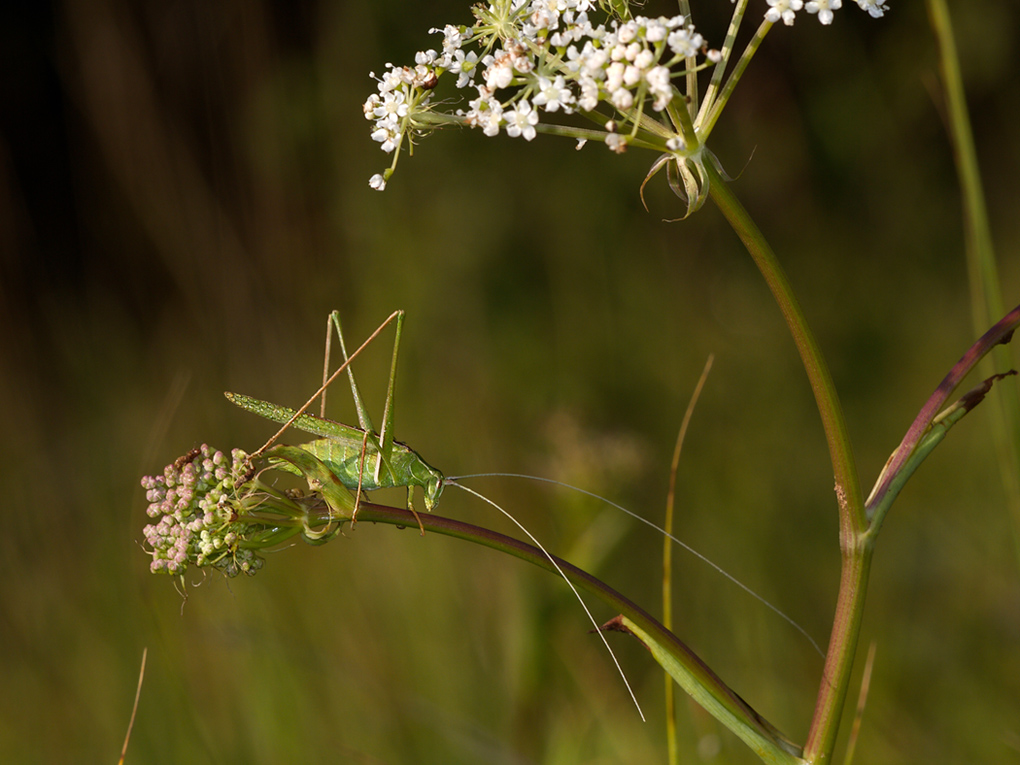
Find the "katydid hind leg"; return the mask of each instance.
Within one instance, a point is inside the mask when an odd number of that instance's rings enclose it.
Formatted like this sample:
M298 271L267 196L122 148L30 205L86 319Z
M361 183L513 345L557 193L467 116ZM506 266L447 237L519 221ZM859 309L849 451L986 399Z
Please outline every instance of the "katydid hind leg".
M350 382L352 394L356 408L360 427L367 432L376 432L355 380L351 366L348 362L346 370ZM339 311L332 311L330 321L335 327L339 341L342 355L345 363L349 361L341 326ZM326 364L328 369L328 356Z
M404 312L400 310L397 315L395 335L389 380L383 415L383 423L381 437L382 454L388 458L392 450L393 434L394 401L395 383Z
M327 384L330 374L330 367L333 323L334 317L337 312L333 311L327 316L326 335L324 349L323 379L322 384L323 392L321 398L321 403L320 416L325 418L326 414L326 408Z
M349 357L344 347L338 312L334 311L330 316L330 331L335 323L343 351L344 361L337 369L329 373L329 363L331 331L327 339L324 368L328 375L319 389L296 411L289 411L290 416L276 433L267 440L260 448L250 455L250 459L254 459L263 453L297 420L303 415L316 400L322 397L324 412L326 391L335 378L346 370L352 385L352 392L358 412L362 432L369 434L375 448L381 452L381 445L372 425L350 369L351 361L367 347L390 322L402 315L403 311L394 311ZM270 410L278 408L271 404L227 393L227 398L240 406L270 419L279 421L273 415L259 410L266 408ZM330 436L314 427L309 432ZM253 408L242 403L246 398L255 404ZM388 457L384 462L389 463Z
M370 468L374 482L378 485L382 482L382 473L387 470L395 480L391 461L393 444L393 402L395 375L404 311L398 310L393 313L373 334L366 343L372 340L387 324L396 319L394 348L385 406L383 430L381 434L375 431L370 415L354 376L343 334L339 311L331 312L328 324L328 336L324 366L324 388L335 373L329 374L329 359L331 351L332 329L335 328L358 416L360 426L365 434L362 451L362 471L366 460L368 444L371 443L377 454L374 465Z

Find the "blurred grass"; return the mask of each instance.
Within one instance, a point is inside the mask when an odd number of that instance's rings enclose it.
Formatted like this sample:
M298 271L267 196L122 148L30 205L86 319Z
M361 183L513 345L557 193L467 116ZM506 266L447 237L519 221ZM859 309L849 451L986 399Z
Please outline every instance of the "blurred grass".
M673 441L690 391L709 351L717 362L689 432L678 485L679 534L826 640L838 575L835 511L824 441L795 352L757 274L718 215L708 208L681 225L660 222L679 211L661 182L649 184L650 215L641 209L636 189L653 157L634 152L619 156L542 137L531 144L450 131L426 139L380 195L366 181L386 165L360 114L374 72L432 43L427 28L469 19L467 3L138 3L107 0L6 10L0 127L0 402L6 531L0 539L2 674L0 761L114 761L127 723L142 646L149 646L149 668L127 762L662 762L661 676L637 645L615 641L651 721L642 724L567 588L519 563L449 540L363 525L325 548L294 547L273 556L256 580L204 580L183 608L170 580L151 576L138 545L146 503L137 481L198 443L255 448L272 428L228 406L220 392L229 388L283 403L301 402L317 381L326 312L338 307L352 338L365 337L394 307L408 310L397 399L397 435L445 472L522 471L568 480L660 519ZM833 368L867 485L931 390L971 341L956 176L933 94L937 67L922 7L900 3L880 22L847 7L826 30L809 18L772 34L717 130L715 148L788 269ZM900 499L880 542L863 639L878 641L877 661L858 751L869 763L1003 761L1020 750L1020 586L987 424L981 411L933 455ZM822 661L786 625L690 557L678 558L676 631L754 706L795 740L804 737ZM1020 294L1016 180L1019 10L1006 0L953 6L1008 305ZM658 540L598 505L539 486L492 480L477 484L516 514L542 541L654 610ZM389 349L380 343L357 370L373 411L381 411ZM439 512L502 527L485 506L449 492ZM722 761L754 762L740 744L721 731ZM681 723L691 757L704 720ZM336 417L354 416L343 390L330 403ZM710 35L725 20L695 17Z

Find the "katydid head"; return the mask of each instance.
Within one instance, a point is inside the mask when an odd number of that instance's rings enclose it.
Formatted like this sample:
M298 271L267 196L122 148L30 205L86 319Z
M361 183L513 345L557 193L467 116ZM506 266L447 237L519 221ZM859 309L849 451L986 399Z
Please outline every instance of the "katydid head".
M431 512L437 504L444 488L446 480L441 472L427 464L419 457L417 462L411 464L410 469L414 480L408 483L422 486L426 510Z

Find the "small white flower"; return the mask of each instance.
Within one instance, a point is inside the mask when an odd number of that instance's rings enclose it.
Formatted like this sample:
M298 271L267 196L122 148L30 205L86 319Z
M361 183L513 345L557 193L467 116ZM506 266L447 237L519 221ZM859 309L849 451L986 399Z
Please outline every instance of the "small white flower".
M363 106L363 111L366 119L372 120L376 119L375 113L374 113L381 103L381 97L377 94L371 94L368 98Z
M808 13L818 13L819 21L824 25L828 25L832 23L833 17L833 11L840 9L842 0L813 0L807 2L805 7Z
M887 0L856 0L859 7L863 10L867 11L872 18L881 18L888 9Z
M382 150L387 153L393 152L400 136L400 132L390 125L380 125L371 135L372 140L380 142Z
M614 107L621 111L625 111L633 107L634 99L633 93L629 89L621 87L611 93L610 100Z
M430 49L426 51L420 51L415 54L415 61L417 65L433 66L438 56L437 51Z
M445 51L449 53L460 49L465 40L464 36L459 28L452 25L447 25L441 30L433 28L429 30L430 34L442 32L444 36L443 46Z
M645 38L650 42L660 42L666 39L669 33L669 28L663 19L647 20Z
M657 66L647 72L645 79L649 87L649 93L655 97L653 108L656 112L665 109L671 99L673 94L670 77L670 72L668 68L664 66Z
M486 136L491 137L498 135L503 116L502 108L497 102L492 108L480 114L478 123Z
M373 113L376 118L382 120L389 120L394 122L407 116L409 109L406 99L406 95L404 90L387 92L379 102L378 100Z
M471 84L476 68L478 59L476 51L471 51L466 54L461 50L457 50L451 55L450 70L458 73L458 78L456 84L456 88L464 88Z
M505 51L500 50L493 55L486 56L482 62L487 67L483 74L486 86L493 90L497 90L505 88L511 84L513 77L513 65L510 55Z
M527 141L531 141L536 135L535 126L539 120L538 114L525 98L516 104L517 108L504 112L503 116L506 122L506 131L509 136L514 137L523 136Z
M637 35L638 31L638 27L635 21L630 21L618 27L617 36L618 41L624 45L626 45L633 41Z
M642 70L646 70L652 67L656 60L655 55L652 50L645 49L636 56L634 60L634 66Z
M803 6L803 0L766 0L771 7L766 13L764 18L773 24L781 19L785 25L790 26L794 24L795 12L801 10Z
M581 94L577 101L577 107L583 111L593 111L597 106L600 93L598 83L593 79L589 77L585 77L580 80L580 86Z
M472 126L481 128L486 136L493 137L498 135L503 117L503 107L496 99L481 93L479 98L469 102L471 109L466 115L468 121Z
M382 77L379 84L379 92L384 93L393 90L401 86L404 83L402 70L390 65L390 68Z
M556 112L562 105L567 113L571 112L570 107L574 100L573 96L565 84L565 76L559 75L553 82L544 77L539 77L539 91L532 100L533 105L543 107L546 112Z
M435 87L437 83L437 76L432 66L423 64L419 64L412 70L407 70L407 76L411 85L416 88L431 89Z
M667 43L671 51L676 55L684 57L692 57L696 55L703 43L703 37L699 34L693 34L686 29L681 28L673 31L667 39Z
M605 86L608 91L613 92L622 87L624 82L625 65L620 62L614 62L605 69Z
M602 72L609 59L609 52L604 48L595 48L590 41L586 43L577 60L581 69L596 77Z
M608 148L615 153L620 154L625 152L627 144L626 137L615 133L611 133L606 136L605 141Z
M531 6L531 12L530 19L536 30L541 29L555 29L558 22L558 13L555 8L555 3L543 2L543 0L535 0Z
M530 50L523 41L511 40L505 43L506 55L509 56L512 68L518 72L523 73L527 73L533 70L534 66L534 62Z

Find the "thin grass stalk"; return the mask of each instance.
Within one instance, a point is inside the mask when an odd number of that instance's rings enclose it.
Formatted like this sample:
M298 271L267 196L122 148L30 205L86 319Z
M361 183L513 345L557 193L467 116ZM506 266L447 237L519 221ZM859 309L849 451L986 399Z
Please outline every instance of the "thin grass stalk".
M962 192L966 242L966 254L974 331L981 332L1005 311L985 198L967 106L953 29L946 0L927 0L927 8L937 44L949 130ZM1013 527L1016 558L1020 564L1020 393L1015 386L1004 386L990 409L992 432L998 458L1004 492ZM982 361L981 371L984 378L1011 368L1013 356L1008 347L995 348L992 358Z

